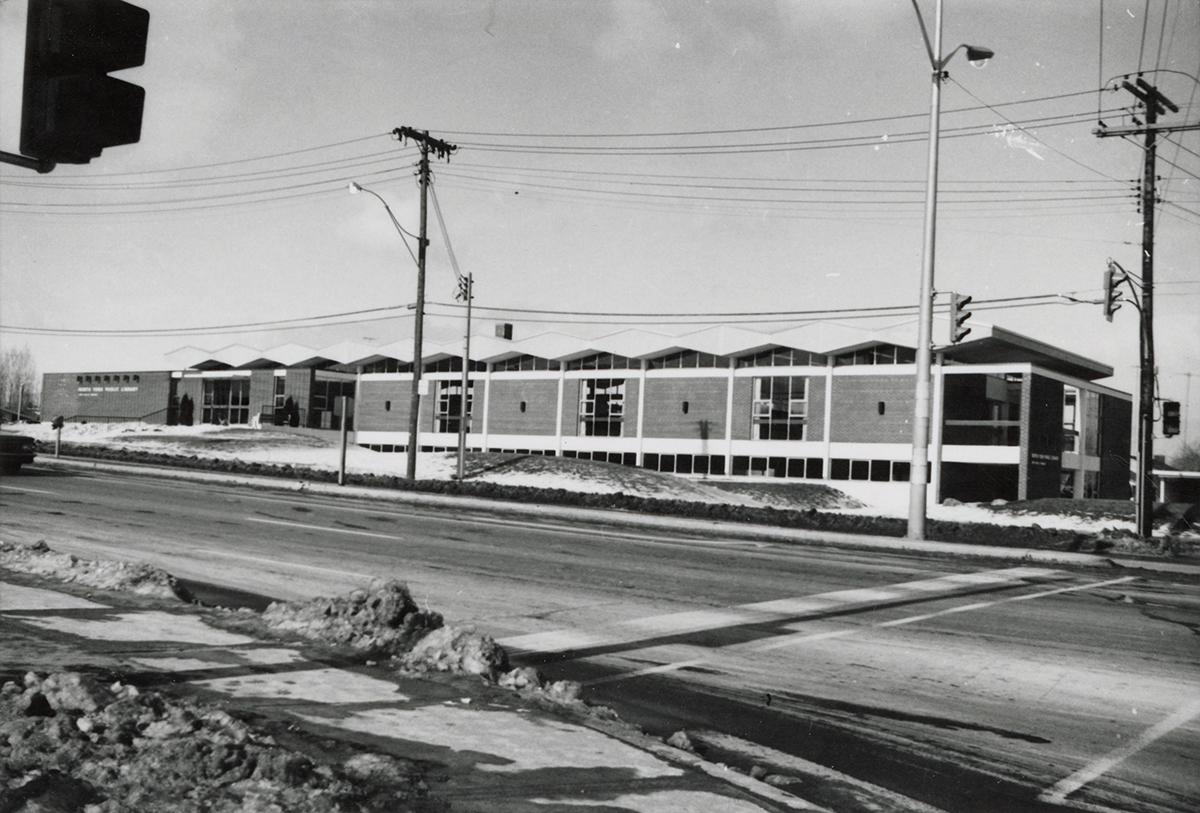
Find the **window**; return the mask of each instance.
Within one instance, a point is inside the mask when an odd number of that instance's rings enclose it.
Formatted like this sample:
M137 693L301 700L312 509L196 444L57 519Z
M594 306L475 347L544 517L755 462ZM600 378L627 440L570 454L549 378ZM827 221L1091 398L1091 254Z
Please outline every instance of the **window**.
M601 353L570 361L567 364L567 370L640 369L641 363L637 360L611 353Z
M690 350L685 350L669 354L649 361L647 365L649 369L675 369L714 368L724 366L720 357L713 354Z
M462 357L455 356L446 358L425 364L424 369L426 373L445 372L462 372ZM487 367L485 362L475 361L470 362L470 370L477 372L485 372Z
M587 436L621 436L624 410L625 379L586 379L581 382L580 421L580 434Z
M1063 452L1079 452L1079 444L1077 416L1078 400L1078 388L1066 386L1064 392L1063 417L1062 421L1063 429Z
M753 437L760 439L785 440L804 440L807 413L806 378L779 376L753 379L754 395L752 409Z
M384 409L386 413L391 411L392 402L389 400L385 400L384 405Z
M1021 374L956 374L945 376L944 393L944 422L943 443L949 445L1020 446L1020 414L1022 379Z
M439 381L435 413L435 431L445 433L456 433L460 431L462 403L462 383L459 379L452 381ZM470 418L472 414L474 382L472 379L467 392L467 430L470 431Z
M274 380L274 407L280 410L285 404L285 392L286 378L283 376L276 376Z
M736 367L809 366L826 366L826 357L822 355L803 350L778 346L750 355L739 357L736 362Z
M381 359L362 366L362 373L403 373L412 372L412 364L389 358L390 359Z
M558 370L562 367L559 361L534 356L527 354L493 363L493 371L521 371L544 370Z
M519 410L521 413L525 413L527 409L527 401L519 401Z
M888 344L878 344L839 355L835 357L835 366L878 365L911 364L915 362L915 349Z
M249 379L203 379L201 423L228 425L246 424L249 422L249 403L250 383Z

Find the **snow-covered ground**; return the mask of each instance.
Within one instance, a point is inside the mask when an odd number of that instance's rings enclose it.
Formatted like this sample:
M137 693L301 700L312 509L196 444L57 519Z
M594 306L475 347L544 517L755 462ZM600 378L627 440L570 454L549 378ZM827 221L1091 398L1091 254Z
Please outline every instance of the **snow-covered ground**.
M68 424L62 431L63 443L98 445L164 454L202 457L337 470L340 443L335 433L297 433L271 428L254 429L213 426L161 426L133 423ZM777 506L779 502L723 491L697 480L617 466L548 458L537 458L533 471L526 466L485 471L470 477L474 481L599 493L622 493L636 496L709 502ZM1133 521L1047 514L1015 513L998 514L983 505L931 505L928 518L956 522L981 522L1042 527L1093 533L1108 529L1133 531ZM849 483L837 481L825 484L849 494L848 506L861 502L861 507L819 508L839 512L894 517L908 516L908 490L871 483ZM376 452L352 445L347 450L347 471L351 473L404 476L406 468L405 454ZM451 453L422 453L418 455L417 474L419 479L450 479L456 471L456 456ZM43 441L54 441L55 433L48 423L22 425L21 431Z

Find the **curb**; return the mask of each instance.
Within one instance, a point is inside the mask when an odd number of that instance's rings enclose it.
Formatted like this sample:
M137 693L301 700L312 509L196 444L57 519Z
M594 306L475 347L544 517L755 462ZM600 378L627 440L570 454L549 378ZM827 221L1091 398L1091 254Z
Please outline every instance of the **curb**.
M50 467L143 474L150 472L176 480L240 485L269 490L356 498L410 505L440 506L482 510L528 517L585 520L593 523L659 530L684 531L742 539L765 540L784 543L883 551L900 554L910 553L937 554L958 558L989 559L1085 567L1108 567L1200 576L1200 566L1154 559L1118 558L1109 555L1025 548L1011 548L776 527L770 526L628 513L623 511L563 506L552 506L418 492L388 491L360 486L341 486L324 482L290 481L284 478L209 472L142 464L115 463L81 458L39 458L35 465Z

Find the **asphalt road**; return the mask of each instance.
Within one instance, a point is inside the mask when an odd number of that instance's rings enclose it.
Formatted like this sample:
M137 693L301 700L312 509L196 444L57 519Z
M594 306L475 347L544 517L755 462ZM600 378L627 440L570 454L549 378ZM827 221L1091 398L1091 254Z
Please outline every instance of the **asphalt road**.
M378 577L406 580L416 598L456 623L473 623L503 641L518 662L585 683L585 699L610 706L655 734L687 729L712 759L785 766L806 777L831 769L946 810L1190 810L1200 801L1200 647L1200 579L1139 571L1051 568L663 533L522 519L480 511L434 509L106 473L86 474L35 467L22 476L0 480L0 538L23 543L44 539L55 549L96 557L146 560L185 578L281 599L338 594ZM804 787L806 797L837 807L816 781Z

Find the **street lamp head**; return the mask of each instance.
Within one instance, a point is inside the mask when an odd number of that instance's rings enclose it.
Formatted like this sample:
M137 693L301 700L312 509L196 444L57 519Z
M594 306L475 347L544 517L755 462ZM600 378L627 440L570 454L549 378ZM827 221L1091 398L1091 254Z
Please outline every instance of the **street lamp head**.
M363 187L355 181L351 181L348 185L348 192L351 194L356 194L363 191Z
M965 45L967 60L975 66L980 67L994 56L994 52L987 48L979 46Z

